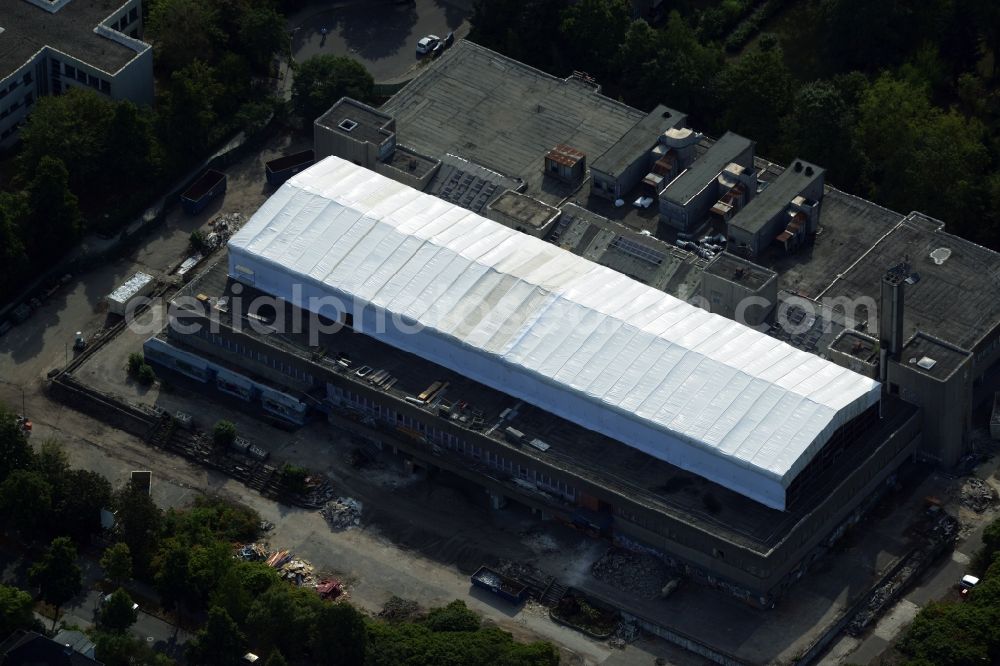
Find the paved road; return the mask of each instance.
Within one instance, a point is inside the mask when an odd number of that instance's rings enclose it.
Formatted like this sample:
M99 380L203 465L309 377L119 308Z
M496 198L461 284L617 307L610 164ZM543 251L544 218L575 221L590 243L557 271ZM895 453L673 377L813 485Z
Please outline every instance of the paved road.
M289 18L289 26L293 33L292 47L295 60L301 62L315 55L326 54L349 56L362 62L378 83L399 80L420 64L415 51L417 41L429 33L443 37L451 30L462 36L467 29L466 21L470 12L462 3L439 0L417 0L411 4L372 0L358 3L348 2L339 7L323 10L313 6ZM327 34L321 34L325 27Z

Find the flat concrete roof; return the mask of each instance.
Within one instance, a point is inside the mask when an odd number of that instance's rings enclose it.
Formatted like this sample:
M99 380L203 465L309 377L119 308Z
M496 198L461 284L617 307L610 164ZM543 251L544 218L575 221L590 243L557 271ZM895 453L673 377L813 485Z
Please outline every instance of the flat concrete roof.
M0 79L5 78L21 67L46 45L110 74L114 74L138 55L136 51L94 32L95 27L114 13L123 3L104 0L73 0L53 14L24 0L4 0L0 21Z
M375 144L380 144L387 139L388 135L381 129L393 121L392 117L360 102L344 97L314 122L322 127L360 141L365 141Z
M900 363L915 371L943 381L948 379L970 356L970 352L958 350L952 345L947 344L923 333L918 333L905 343L900 355Z
M1000 325L1000 254L945 232L941 223L919 214L911 214L894 225L868 230L852 243L833 253L840 256L840 268L825 277L830 283L823 296L850 299L871 298L879 305L881 278L888 268L908 259L914 276L904 289L904 337L912 337L918 330L969 351ZM856 228L862 220L840 217L829 218L831 197L827 195L821 216L822 225L842 224ZM936 257L948 257L939 265L930 255L937 250ZM874 212L878 208L869 202L864 209ZM873 240L865 240L865 234L882 236ZM822 248L818 243L812 254L820 252Z
M440 157L441 167L424 189L428 193L477 213L484 213L484 208L505 191L522 187L522 182L453 154L446 154Z
M440 161L421 154L413 150L397 143L396 147L392 154L385 163L390 166L399 171L417 178L421 178L436 166Z
M301 333L266 334L256 330L247 316L231 307L226 312L212 311L224 327L239 322L242 333L306 362L318 363L336 371L338 354L347 354L356 368L366 364L377 370L384 369L398 380L385 394L398 400L419 394L435 381L448 381L447 400L463 400L482 417L484 430L474 433L491 439L495 444L624 495L634 501L713 534L737 546L765 554L785 538L793 526L808 517L834 486L846 478L859 461L853 455L842 456L790 510L778 512L713 482L523 402L515 419L502 423L550 445L545 452L507 442L500 427L490 433L489 427L501 421L500 414L520 401L431 362L345 328L335 334L319 333L320 347L310 346L307 315ZM210 301L228 295L231 304L247 307L263 292L240 283L239 299L233 300L232 285L237 284L227 276L227 261L223 258L176 293L173 301L180 311L196 308L194 295L205 294ZM877 427L863 434L864 441L850 450L866 456L875 452L882 442L916 412L912 406L890 396L883 400L884 417ZM343 378L370 386L350 371ZM289 311L285 321L293 321Z
M615 177L634 163L639 156L649 151L657 142L659 137L667 130L676 126L683 125L686 121L686 115L661 104L639 121L618 141L590 164L592 169Z
M843 331L830 345L830 349L849 355L865 363L872 365L878 363L878 342L870 336L848 329Z
M771 182L731 219L730 226L741 229L751 234L756 234L778 214L787 208L791 201L816 180L823 177L824 170L817 166L796 158L793 163Z
M634 279L684 299L694 294L701 279L697 256L651 236L645 235L619 222L611 220L574 203L562 206L562 215L547 239L556 245L629 276Z
M543 203L531 197L511 190L507 190L491 203L488 208L518 221L527 226L538 229L542 227L559 213L558 209Z
M720 173L742 153L754 144L752 140L727 131L723 136L716 140L706 152L696 159L690 167L671 182L660 197L684 206L711 181L718 177Z
M544 158L556 144L566 144L584 153L590 161L603 154L648 114L601 95L593 86L575 78L561 79L508 58L467 40L460 40L383 105L380 110L395 117L400 140L423 153L438 157L451 153L525 183L525 193L555 206L579 187L544 177Z
M777 275L775 272L727 252L721 252L704 268L705 272L725 279L731 282L742 285L753 291L757 290Z

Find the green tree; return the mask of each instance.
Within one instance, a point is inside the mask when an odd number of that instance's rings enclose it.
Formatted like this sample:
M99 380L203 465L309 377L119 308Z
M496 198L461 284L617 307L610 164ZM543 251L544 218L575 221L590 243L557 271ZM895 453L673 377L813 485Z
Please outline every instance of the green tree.
M45 156L39 162L27 190L32 223L28 243L29 251L32 256L39 256L43 253L52 254L68 249L80 236L83 222L78 199L69 188L69 172L61 159Z
M111 507L113 493L110 482L99 473L87 470L70 469L65 474L54 496L54 513L66 533L80 541L101 530L100 515L101 510Z
M428 614L425 620L426 627L435 632L446 631L477 631L480 627L480 618L474 613L468 609L464 601L456 600L444 607L432 609Z
M559 44L552 37L559 34L562 12L570 4L565 0L479 0L475 3L470 21L471 29L468 38L477 43L504 54L519 61L550 72L562 72L565 68L553 61Z
M311 656L320 663L335 666L362 666L365 662L367 635L363 615L353 607L344 603L322 604L317 612L310 636Z
M33 600L30 594L18 588L4 585L0 585L0 636L6 637L19 629L29 629L35 627L36 621L33 612Z
M870 193L879 203L897 210L919 210L949 221L952 230L961 233L975 233L981 211L978 207L982 189L990 182L982 177L991 159L984 143L985 129L981 122L963 116L954 110L945 111L931 104L927 89L884 73L874 81L860 98L856 136L860 148L869 158L872 166L869 177L873 185Z
M190 161L192 157L201 154L219 138L225 130L226 124L219 116L217 106L224 95L224 87L219 81L213 68L200 59L196 59L172 74L168 85L160 100L158 113L164 139L171 147L169 153L175 168Z
M303 467L290 464L285 464L281 471L281 480L282 486L288 493L299 494L306 492L306 480L309 473L307 469Z
M157 0L151 4L145 35L151 40L158 65L166 72L174 72L185 68L197 60L210 62L216 53L218 44L224 43L226 35L219 29L219 18L215 3L206 3L199 0Z
M100 563L105 572L106 578L119 586L124 582L130 579L132 575L132 559L130 550L126 543L121 542L113 544L106 549L102 555Z
M71 176L70 185L75 192L82 192L101 180L103 170L108 166L101 157L105 154L108 132L114 117L114 102L92 90L74 87L62 95L40 97L29 117L27 125L21 130L22 147L18 159L18 172L25 175L26 182L36 173L43 159L57 157L65 166Z
M797 93L785 127L785 147L783 157L789 160L799 156L828 169L829 180L846 189L856 185L858 172L864 172L865 158L857 149L854 133L854 108L846 102L840 89L830 81L815 81L801 87Z
M132 555L133 567L136 574L141 577L149 574L152 558L162 530L163 516L161 511L146 492L128 484L112 496L111 503L115 510L115 529L117 537L128 546Z
M52 509L52 487L38 472L21 469L12 472L0 485L0 515L4 516L4 522L24 534L35 534L49 525Z
M213 429L213 442L216 447L224 449L230 447L234 442L237 434L237 430L235 424L227 420L220 420L215 425Z
M729 129L757 141L760 153L778 145L782 118L790 111L793 98L793 81L779 46L767 50L756 49L729 63L720 73L716 85L716 95L722 102L724 111L720 115L723 122L717 129Z
M244 54L258 72L265 72L275 54L288 49L289 41L285 20L272 6L250 4L238 19L238 41Z
M13 297L16 288L23 280L30 264L24 241L25 233L23 227L27 217L27 207L23 193L2 192L0 196L0 301L5 301Z
M576 68L584 70L598 76L603 76L614 72L617 65L619 47L623 42L631 24L631 8L628 0L580 0L563 10L560 34L565 48Z
M60 608L82 590L81 571L76 562L77 552L75 545L68 537L60 537L53 540L40 560L31 566L28 573L30 583L39 588L42 599L54 606L53 629L58 618Z
M619 56L620 72L617 78L625 101L640 108L650 110L659 102L692 114L708 116L712 111L706 91L721 68L722 54L719 49L701 45L687 24L675 10L669 14L666 24L661 30L655 30L644 21L636 21L631 24L624 38Z
M246 628L249 634L255 637L255 643L266 650L277 649L290 659L294 660L303 656L304 647L308 645L311 631L319 610L325 605L313 591L284 585L272 585L256 598L252 604L247 617Z
M131 597L124 589L119 587L115 592L111 594L103 604L100 615L100 624L106 630L117 632L125 632L137 621L137 612L134 607L134 603Z
M300 64L296 70L292 90L292 104L297 114L307 121L311 122L327 110L342 97L347 96L363 102L371 101L373 97L374 81L371 75L362 64L350 58L330 55L319 55L311 58Z
M0 406L0 483L4 480L15 470L28 468L32 463L34 455L31 448L21 428L17 425L15 417L12 413L5 411Z
M138 663L148 666L170 666L176 663L165 655L156 652L142 640L125 633L97 630L92 636L95 643L95 657L106 666L133 666Z
M228 614L221 608L213 607L209 612L207 623L204 628L200 630L188 650L188 659L192 664L208 666L236 666L239 662L246 649L246 637Z
M280 651L275 650L271 652L267 659L264 663L264 666L287 666L287 662L283 656Z
M194 594L188 580L189 562L189 546L175 538L171 538L166 540L159 550L154 560L154 582L164 608L174 608L184 605L193 605Z

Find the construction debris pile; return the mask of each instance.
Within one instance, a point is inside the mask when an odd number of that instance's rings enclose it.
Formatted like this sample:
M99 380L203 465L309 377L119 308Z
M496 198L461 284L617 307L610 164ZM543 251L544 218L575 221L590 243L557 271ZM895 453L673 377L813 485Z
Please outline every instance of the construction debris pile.
M359 525L362 509L362 503L352 498L340 497L329 502L321 509L321 513L326 519L332 529L337 530L347 529Z
M962 505L978 513L983 513L993 504L996 498L996 494L993 488L985 481L976 477L969 477L965 481L962 487L961 494L961 501Z
M661 595L669 577L668 569L662 561L650 554L632 552L618 548L611 548L606 554L591 566L591 574L598 580L643 599L655 599Z
M393 594L378 613L378 617L390 621L403 621L408 619L415 615L419 610L418 604L414 601L401 598Z
M237 230L244 224L244 219L242 213L238 212L232 212L219 215L209 222L209 226L213 228L215 233L218 234L218 244L222 244Z
M622 649L639 638L640 632L639 626L635 621L621 619L615 629L613 635L609 641L611 647Z
M331 483L325 476L317 474L313 474L306 478L306 490L301 499L303 503L309 506L322 507L333 499L335 495L335 491Z
M277 571L281 578L299 587L307 587L315 589L321 597L333 599L341 597L345 592L340 581L329 577L320 577L316 575L314 566L308 561L302 558L296 558L289 550L283 549L272 552L265 543L256 542L236 546L235 558L247 561L261 561Z
M852 636L860 636L905 590L939 556L953 545L958 532L958 522L950 515L933 507L926 513L924 523L916 529L919 545L909 552L890 573L871 593L866 604L862 607L845 628L845 632Z

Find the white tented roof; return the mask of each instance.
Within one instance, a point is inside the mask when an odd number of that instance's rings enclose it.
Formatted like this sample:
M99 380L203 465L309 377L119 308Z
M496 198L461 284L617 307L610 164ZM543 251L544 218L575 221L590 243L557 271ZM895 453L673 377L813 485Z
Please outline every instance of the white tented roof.
M334 317L346 306L328 303L338 299L352 309L355 329L721 484L769 506L784 509L785 489L838 427L878 401L879 387L874 381L735 322L707 312L600 265L339 158L329 157L286 182L229 242L229 275L310 310Z

